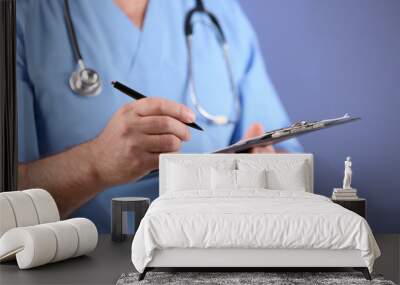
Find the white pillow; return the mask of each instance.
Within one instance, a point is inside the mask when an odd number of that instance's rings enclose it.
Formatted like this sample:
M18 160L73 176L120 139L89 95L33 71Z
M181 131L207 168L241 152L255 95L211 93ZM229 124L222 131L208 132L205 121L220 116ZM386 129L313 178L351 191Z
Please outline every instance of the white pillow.
M267 188L267 172L264 168L263 170L236 170L236 174L237 188Z
M305 160L291 159L238 159L238 169L243 170L253 170L266 169L267 177L267 188L274 190L307 191L305 190L310 188L309 169L308 163Z
M167 180L167 187L168 191L180 191L207 189L211 189L211 167L192 166L188 166L180 164L174 163L169 163L167 171L168 175Z
M243 188L267 188L267 181L266 170L233 170L215 169L213 168L211 173L212 189L215 190L231 190L229 191L237 190Z
M297 191L301 191L306 192L306 185L308 185L307 178L304 174L304 165L297 165L297 167L280 170L275 169L273 170L269 170L267 173L268 188L274 190L284 190Z
M220 189L227 190L236 190L236 170L222 169L217 169L213 168L211 173L212 173L211 177L212 185L213 186L211 186L213 190L222 190Z
M236 160L220 159L210 159L205 157L204 159L199 159L195 160L189 159L168 159L165 165L166 177L165 182L167 191L184 191L191 190L204 191L204 190L211 191L211 172L212 168L219 169L235 169L236 164Z

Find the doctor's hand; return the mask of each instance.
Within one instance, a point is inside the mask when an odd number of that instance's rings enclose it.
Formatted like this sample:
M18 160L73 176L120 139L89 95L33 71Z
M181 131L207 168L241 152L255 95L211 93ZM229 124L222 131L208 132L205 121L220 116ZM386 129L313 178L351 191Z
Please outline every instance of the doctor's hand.
M245 134L243 139L247 139L262 135L263 133L264 135L265 131L263 127L260 123L253 123L248 129ZM263 147L255 147L249 152L252 153L276 153L276 151L273 146L265 146Z
M185 106L169 100L158 98L145 98L125 105L116 112L98 137L89 143L93 166L95 167L97 179L101 181L102 186L106 187L117 184L126 183L142 177L151 171L158 168L159 154L162 153L175 152L179 150L183 141L188 141L191 136L188 128L183 122L190 123L195 121L195 113Z

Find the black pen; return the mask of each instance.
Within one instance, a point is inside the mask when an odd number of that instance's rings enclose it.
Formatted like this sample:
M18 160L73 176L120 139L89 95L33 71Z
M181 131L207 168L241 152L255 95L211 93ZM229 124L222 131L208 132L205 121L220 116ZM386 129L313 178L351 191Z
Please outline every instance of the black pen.
M127 95L134 99L139 100L147 97L136 91L117 81L113 81L111 82L114 88ZM194 122L190 123L183 123L186 125L193 128L198 130L203 131L203 129L198 125Z

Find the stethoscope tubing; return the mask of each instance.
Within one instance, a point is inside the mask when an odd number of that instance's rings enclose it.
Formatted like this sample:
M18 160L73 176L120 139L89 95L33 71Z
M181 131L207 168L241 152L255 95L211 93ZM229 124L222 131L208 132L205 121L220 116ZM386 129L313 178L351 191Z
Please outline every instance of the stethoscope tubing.
M70 11L69 2L68 0L64 0L64 17L69 37L71 42L71 46L74 54L75 60L77 62L83 61L83 58L80 49L76 34L73 23L72 24L72 19Z
M240 98L234 81L234 77L232 67L229 56L229 47L222 28L216 16L207 10L205 8L202 0L196 0L196 5L186 15L184 23L184 31L188 53L188 62L189 94L194 107L208 122L218 125L233 124L237 122L240 118L241 112ZM228 79L230 83L231 92L234 100L235 118L231 120L228 116L222 115L213 115L206 111L198 101L194 77L192 54L192 48L193 26L192 18L196 13L206 15L210 20L217 33L217 39L221 47L224 59L228 74Z

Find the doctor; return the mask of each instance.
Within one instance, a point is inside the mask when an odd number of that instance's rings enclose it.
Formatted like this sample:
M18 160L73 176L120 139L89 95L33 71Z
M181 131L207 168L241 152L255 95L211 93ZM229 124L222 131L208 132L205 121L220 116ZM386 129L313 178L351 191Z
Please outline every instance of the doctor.
M237 2L233 0L204 1L204 8L214 14L229 45L229 61L225 61L221 47L221 34L213 28L210 18L204 13L194 13L190 21L193 32L191 39L192 47L189 51L184 31L185 17L189 10L202 5L201 1L183 0L68 0L18 0L17 5L17 82L19 109L19 189L43 187L52 193L63 216L76 215L87 217L96 223L100 232L110 232L110 199L117 196L138 196L157 197L158 187L156 178L136 181L158 166L158 154L165 152L209 152L226 146L243 138L261 134L264 128L273 129L289 125L289 120L265 70L255 34ZM89 94L84 94L70 83L72 72L90 68L84 76L99 80ZM153 98L134 101L113 89L109 83L113 80L118 80ZM283 151L301 151L301 147L295 139L276 146ZM182 123L195 121L204 128L204 132L190 129ZM270 152L275 150L271 147L254 150L256 152ZM73 33L68 25L72 23Z

